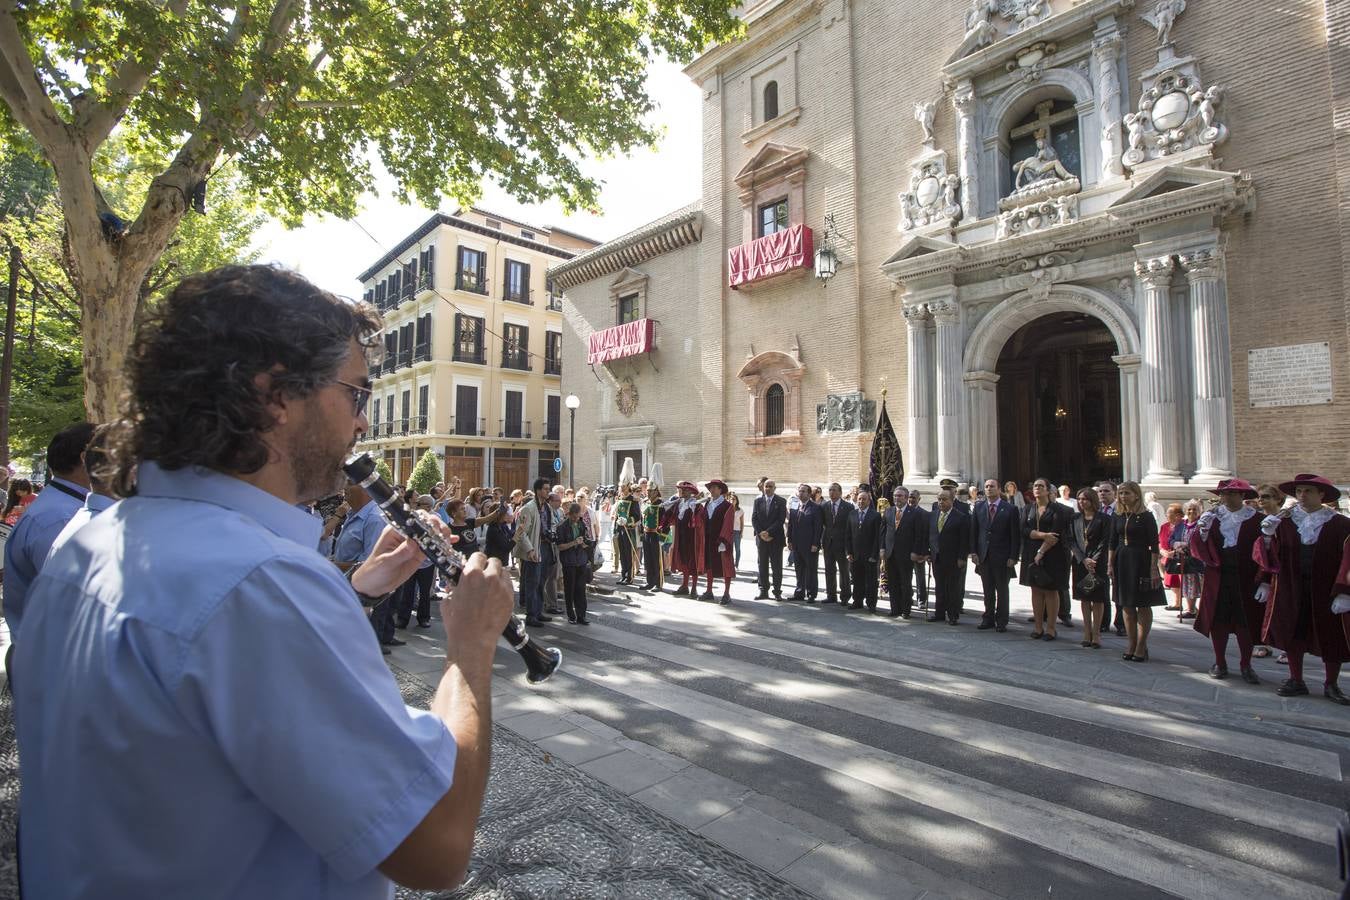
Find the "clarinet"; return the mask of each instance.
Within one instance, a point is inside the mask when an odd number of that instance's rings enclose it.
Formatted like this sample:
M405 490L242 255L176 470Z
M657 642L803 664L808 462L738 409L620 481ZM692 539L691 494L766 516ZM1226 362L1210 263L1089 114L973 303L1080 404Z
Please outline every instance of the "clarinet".
M423 552L452 584L456 583L466 563L465 558L403 503L402 499L378 473L375 460L369 453L356 453L343 464L344 471L351 482L363 488L376 503L389 523L401 534L416 541ZM533 685L547 680L559 667L562 655L559 649L542 647L532 641L513 614L501 634L520 655L527 666L527 681Z

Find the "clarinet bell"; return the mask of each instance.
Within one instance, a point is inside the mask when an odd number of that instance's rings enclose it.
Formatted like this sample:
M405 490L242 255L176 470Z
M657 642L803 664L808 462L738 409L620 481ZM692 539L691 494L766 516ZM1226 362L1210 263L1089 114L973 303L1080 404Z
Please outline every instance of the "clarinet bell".
M538 684L549 679L561 664L562 652L556 648L543 648L531 642L520 648L516 648L527 666L527 681L531 684Z

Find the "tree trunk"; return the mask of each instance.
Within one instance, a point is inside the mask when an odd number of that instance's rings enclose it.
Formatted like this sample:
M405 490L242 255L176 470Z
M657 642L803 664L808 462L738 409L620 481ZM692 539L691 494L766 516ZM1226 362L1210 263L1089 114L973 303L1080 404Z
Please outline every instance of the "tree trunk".
M125 386L125 367L134 332L139 281L126 282L120 279L101 289L85 289L81 291L83 352L86 413L89 421L98 423L114 421L121 413L121 400Z

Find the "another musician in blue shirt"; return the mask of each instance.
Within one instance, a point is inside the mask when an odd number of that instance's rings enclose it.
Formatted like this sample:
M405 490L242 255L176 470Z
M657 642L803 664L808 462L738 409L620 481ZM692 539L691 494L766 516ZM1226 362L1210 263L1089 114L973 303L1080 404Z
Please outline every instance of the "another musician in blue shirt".
M366 427L367 357L380 325L372 309L338 299L291 273L263 266L225 268L186 278L140 328L129 365L130 407L110 438L114 492L125 496L136 465L136 492L79 529L35 579L14 666L22 812L21 871L26 894L45 898L262 897L391 898L395 881L414 888L447 889L463 878L484 793L490 749L490 678L494 649L512 604L511 584L499 564L475 555L443 612L452 621L445 670L430 712L406 708L352 591L381 596L401 584L422 561L417 545L386 529L349 582L315 550L322 525L296 504L331 495L341 483L341 462Z

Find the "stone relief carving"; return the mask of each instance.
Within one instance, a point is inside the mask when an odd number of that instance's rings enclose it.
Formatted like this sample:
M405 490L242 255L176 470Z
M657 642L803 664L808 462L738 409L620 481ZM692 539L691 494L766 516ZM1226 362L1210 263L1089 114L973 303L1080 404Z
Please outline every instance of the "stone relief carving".
M1144 13L1140 16L1158 32L1158 46L1163 47L1172 44L1171 33L1177 19L1186 8L1186 0L1159 0L1151 13Z
M966 38L975 37L975 48L987 46L1004 36L994 19L999 18L1006 22L1006 34L1011 35L1032 27L1049 17L1052 13L1048 0L973 0L966 17Z
M1059 160L1058 155L1049 141L1049 132L1045 130L1036 132L1036 153L1014 164L1015 183L1014 188L1017 193L1049 182L1061 182L1074 178Z
M625 378L619 384L615 399L618 411L627 418L634 415L637 409L639 396L637 388L631 378Z
M1125 118L1129 147L1121 159L1126 166L1136 166L1147 161L1181 153L1196 147L1224 143L1229 131L1218 119L1219 108L1223 98L1223 88L1217 84L1205 89L1196 73L1182 70L1193 67L1184 64L1180 67L1167 68L1157 74L1141 96L1137 110Z
M1007 210L999 215L996 238L1004 239L1038 231L1057 225L1074 223L1078 220L1077 180L1073 179L1076 193L1063 193L1056 197L1029 203Z
M923 143L928 149L933 149L935 145L934 125L937 103L930 101L928 102L916 102L914 106L914 118L919 124L923 132Z
M862 391L843 394L828 394L825 404L817 404L817 433L842 433L875 430L877 401L865 400Z
M1058 273L1064 267L1080 261L1086 253L1083 249L1065 251L1057 251L1045 254L1040 254L1024 257L994 270L999 277L1009 277L1040 272Z
M961 178L947 171L946 151L933 151L912 162L909 191L899 194L901 211L900 230L905 231L933 224L950 225L961 219L963 211L960 200Z
M982 47L994 42L998 36L998 30L992 19L998 10L998 0L972 0L971 9L967 12L966 25L967 37L976 36L976 47Z

